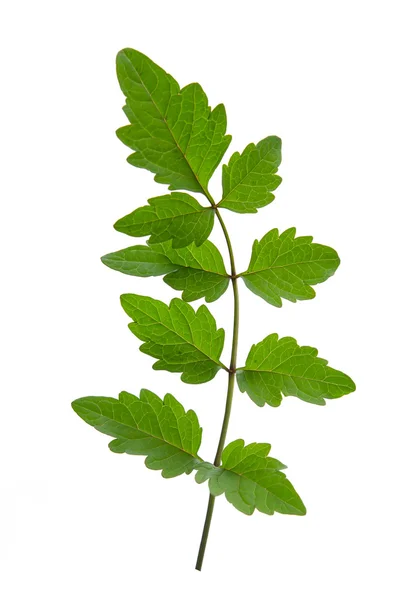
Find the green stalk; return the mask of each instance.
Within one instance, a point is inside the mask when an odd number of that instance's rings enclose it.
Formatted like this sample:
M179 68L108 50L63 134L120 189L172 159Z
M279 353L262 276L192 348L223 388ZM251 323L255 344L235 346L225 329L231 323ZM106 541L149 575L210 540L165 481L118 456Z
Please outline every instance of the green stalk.
M225 237L229 253L231 269L231 275L234 299L234 311L233 332L231 358L228 380L228 384L224 417L214 464L216 466L220 466L222 452L224 448L231 412L234 388L236 376L236 363L238 342L239 322L239 299L236 270L233 251L229 235L224 222L210 195L207 196L214 208ZM215 497L210 493L207 509L195 570L201 571L203 561L210 528L214 507Z

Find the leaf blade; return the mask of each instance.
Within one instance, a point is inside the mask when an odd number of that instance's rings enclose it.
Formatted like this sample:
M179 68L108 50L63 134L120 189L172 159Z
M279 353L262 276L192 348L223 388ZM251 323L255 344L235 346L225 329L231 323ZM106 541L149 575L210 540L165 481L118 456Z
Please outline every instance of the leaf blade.
M195 312L190 305L179 299L173 299L169 307L162 302L149 297L132 294L125 294L120 297L123 310L134 320L128 326L137 338L144 342L140 347L141 351L157 359L153 366L154 369L182 373L181 380L187 383L203 383L212 379L220 369L227 369L220 359L224 343L224 329L217 329L215 320L207 308L203 305Z
M158 252L162 251L167 258L178 267L174 271L170 272L164 277L164 281L174 289L179 291L182 290L182 299L187 302L191 302L204 297L207 302L212 302L217 300L224 294L228 287L230 281L230 277L227 273L222 256L219 251L213 243L207 240L199 248L193 244L185 248L177 249L171 248L169 244L155 245L154 247Z
M223 165L222 177L223 189L223 196L219 206L240 213L256 213L258 208L265 206L274 200L273 191L281 184L281 177L276 174L281 161L281 140L276 136L268 136L255 145L250 143L241 154L235 151L227 165Z
M191 472L201 461L197 454L201 443L202 431L196 414L190 410L186 412L180 403L171 394L166 394L163 400L148 390L141 390L139 397L122 391L118 399L106 397L84 397L72 402L72 408L83 420L99 431L114 438L108 445L112 452L146 456L145 464L148 468L162 471L163 477L168 478Z
M212 207L204 207L199 204L196 199L188 194L177 192L149 199L148 206L141 207L117 221L114 226L116 230L134 237L150 236L148 243L153 244L164 242L171 240L173 248L181 248L189 245L194 242L198 246L202 245L209 236L212 230L214 221L214 212Z
M206 302L212 302L218 299L228 288L230 277L226 272L225 266L220 252L208 239L198 248L194 243L187 247L176 249L168 242L146 246L132 246L103 256L101 260L108 267L128 275L144 277L166 275L163 280L174 289L183 291L182 300L189 302L205 297Z
M237 371L237 381L241 392L247 392L250 398L259 406L267 404L275 407L280 405L283 397L293 396L310 403L321 405L325 405L325 399L335 399L355 391L355 384L349 376L328 366L327 360L317 357L317 349L307 346L299 346L294 338L290 337L278 338L278 334L270 334L260 343L253 345L248 355L245 367Z
M220 468L204 462L197 465L196 480L199 484L208 479L210 491L215 496L224 493L227 500L238 510L248 515L252 515L255 509L271 516L276 512L287 514L302 515L306 514L306 509L301 499L290 482L282 471L286 467L279 461L268 456L270 445L256 443L245 445L244 440L236 440L225 447L222 456L222 462Z
M140 52L127 48L118 53L116 63L118 79L126 98L125 112L131 124L121 128L116 132L120 140L136 152L128 157L129 163L140 168L145 168L154 173L156 182L168 184L170 190L183 189L204 194L209 180L222 158L231 140L230 136L226 135L226 113L223 105L219 105L211 112L206 95L198 83L190 84L181 89L175 80L160 67Z
M250 263L248 269L240 275L247 287L254 293L276 307L282 307L282 298L294 302L313 298L316 294L311 286L325 281L334 274L340 263L337 253L330 247L314 243L312 236L296 237L296 228L290 228L279 234L277 229L270 230L260 241L256 240L253 245Z
M147 246L139 245L120 250L106 255L101 258L101 262L110 268L128 275L143 277L157 276L166 274L175 270L175 266L164 254L157 252L152 248Z

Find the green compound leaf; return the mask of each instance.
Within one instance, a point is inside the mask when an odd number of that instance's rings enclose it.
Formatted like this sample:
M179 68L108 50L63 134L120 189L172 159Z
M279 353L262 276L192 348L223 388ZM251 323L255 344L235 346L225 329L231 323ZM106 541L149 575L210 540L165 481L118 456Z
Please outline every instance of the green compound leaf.
M271 446L264 443L254 443L244 446L244 440L239 439L231 443L222 451L222 463L220 467L204 462L197 465L196 480L199 484L208 479L210 492L215 496L224 493L228 501L238 510L248 515L252 514L255 509L265 514L272 515L276 512L285 514L302 515L306 514L305 506L292 485L281 470L287 468L281 462L268 456Z
M325 399L334 399L355 391L355 385L351 378L345 374L328 366L326 360L317 356L317 349L307 346L299 346L294 338L290 337L278 338L278 334L270 334L260 343L253 345L248 355L245 367L237 371L237 380L241 392L247 392L251 399L259 406L267 404L275 407L280 405L283 396L294 396L307 402L319 405L325 405Z
M128 162L134 166L147 169L155 174L155 180L160 183L168 184L171 190L183 189L202 193L206 190L209 180L222 158L231 141L231 136L226 135L226 115L224 105L218 105L212 112L208 104L207 97L199 84L193 83L181 89L176 81L161 68L144 55L134 49L124 49L117 56L117 73L120 86L126 97L125 113L131 124L120 128L117 132L119 139L135 152L128 157Z
M292 302L309 299L315 297L315 292L311 286L323 282L334 274L340 263L338 255L332 248L312 242L313 238L309 236L295 238L296 228L290 228L279 235L278 229L274 229L268 232L260 241L256 240L253 245L251 260L247 271L241 274L246 286L254 293L276 307L282 307L282 297Z
M144 277L163 275L169 273L163 280L174 289L183 290L182 299L188 302L204 297L208 303L217 300L227 289L230 278L227 274L221 254L211 241L206 241L199 248L193 244L188 247L178 249L172 248L171 242L146 246L134 246L104 256L101 260L106 266L126 274Z
M191 472L202 461L197 455L201 442L202 431L196 413L191 410L186 412L181 404L169 393L162 400L150 390L141 390L139 397L126 392L121 392L118 399L106 397L85 397L72 402L72 407L82 419L97 430L114 438L108 445L113 452L147 456L145 463L149 469L162 470L163 477L168 478Z
M164 303L149 297L132 294L121 295L121 303L124 311L135 321L128 326L137 338L145 342L140 347L141 351L157 359L153 366L154 370L166 370L172 372L180 372L182 381L194 384L202 383L213 379L220 368L227 369L219 359L224 345L224 329L216 329L216 323L214 318L205 306L200 306L197 312L187 303L179 299L173 299L169 307Z
M150 235L149 244L164 242L171 239L174 248L181 248L194 242L198 247L206 240L212 231L214 220L214 210L210 207L204 207L199 204L196 199L186 193L174 192L170 194L153 198L148 200L149 206L140 207L128 215L120 219L114 226L116 230L131 236L140 237Z
M232 155L228 165L223 165L222 177L223 187L223 197L218 206L240 213L256 213L258 208L266 206L274 200L272 192L279 186L282 180L276 173L281 161L281 139L275 136L270 136L260 141L256 146L252 143L247 146L241 155L237 151Z

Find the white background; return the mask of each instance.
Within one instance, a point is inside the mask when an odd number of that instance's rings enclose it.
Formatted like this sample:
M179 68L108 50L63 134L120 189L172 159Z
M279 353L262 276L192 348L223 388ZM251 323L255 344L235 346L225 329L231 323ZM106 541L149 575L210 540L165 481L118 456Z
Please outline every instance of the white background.
M395 235L396 173L395 2L380 1L214 1L7 1L3 5L1 19L1 254L2 423L0 441L0 593L4 600L28 599L197 598L348 599L395 599L396 452L395 337L396 289ZM283 138L282 184L273 204L253 216L224 212L241 272L248 263L252 241L274 227L296 226L299 233L336 248L343 261L335 277L318 287L315 300L273 308L241 285L242 318L239 363L243 363L250 346L272 332L296 337L299 343L313 345L336 368L346 371L357 382L357 393L318 407L288 397L278 409L256 407L246 395L236 394L228 438L271 442L273 455L288 464L288 474L309 509L306 517L242 515L222 498L217 499L203 573L193 571L207 500L207 488L186 476L168 480L144 467L142 458L111 454L105 437L82 422L70 408L71 400L86 395L115 395L124 388L136 394L143 385L160 394L171 391L185 406L196 410L204 430L202 455L210 460L215 450L223 413L227 377L221 373L209 385L185 386L176 374L152 371L152 358L141 354L117 300L121 292L136 292L169 301L175 293L159 279L134 279L106 269L98 257L135 242L112 229L114 221L167 189L154 183L152 175L126 164L127 150L113 133L125 120L114 65L116 52L125 46L136 47L166 68L182 85L199 80L213 105L225 102L232 141L228 154L273 133ZM233 300L230 291L210 308L227 333L224 361L228 361ZM217 172L210 190L219 199L221 181ZM213 239L226 249L217 226Z

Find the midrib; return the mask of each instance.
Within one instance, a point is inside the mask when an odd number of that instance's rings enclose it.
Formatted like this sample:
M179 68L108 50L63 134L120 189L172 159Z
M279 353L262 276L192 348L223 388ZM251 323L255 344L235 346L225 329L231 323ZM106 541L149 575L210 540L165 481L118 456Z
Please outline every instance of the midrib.
M108 421L112 421L116 423L125 427L129 427L133 430L135 430L159 441L172 447L181 452L185 453L195 459L202 460L198 456L193 454L185 449L175 445L170 442L151 433L137 427L133 427L114 418L106 417ZM136 441L135 439L126 437L121 435L116 436L110 435L116 439L130 441ZM105 416L102 413L96 412L91 409L86 409L90 412L95 416L99 414L103 417ZM127 409L132 418L135 420L133 416L125 404L123 404Z
M165 115L162 114L152 95L146 86L141 76L135 68L134 66L133 68L137 75L140 81L142 86L145 90L159 114L160 117L166 125L169 132L176 146L182 155L186 162L194 178L205 196L208 197L206 191L202 185L187 158L186 154L182 150L171 129L169 126Z

